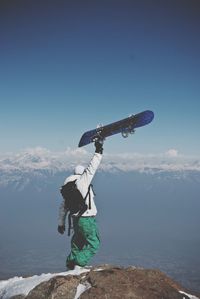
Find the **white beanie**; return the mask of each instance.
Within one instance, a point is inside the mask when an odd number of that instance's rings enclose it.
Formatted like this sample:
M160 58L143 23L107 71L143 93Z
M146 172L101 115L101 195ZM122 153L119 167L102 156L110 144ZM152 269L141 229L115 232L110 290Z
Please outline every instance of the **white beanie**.
M82 165L78 165L75 167L74 174L77 175L82 175L85 169Z

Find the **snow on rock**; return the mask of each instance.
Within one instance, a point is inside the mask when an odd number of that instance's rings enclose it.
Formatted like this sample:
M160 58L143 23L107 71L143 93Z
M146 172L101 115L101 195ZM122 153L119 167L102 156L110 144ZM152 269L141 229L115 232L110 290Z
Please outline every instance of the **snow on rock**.
M178 291L182 294L185 295L191 299L199 299L199 298L193 295L191 295L185 292L181 291ZM184 297L182 298L184 299Z
M121 298L125 299L134 298L153 299L157 298L174 299L199 299L198 297L186 293L184 288L160 271L151 269L146 269L131 267L125 268L108 265L103 265L105 266L90 268L91 269L78 268L72 271L60 273L36 275L28 278L16 277L10 279L6 281L0 281L0 299L17 299L16 295L23 295L17 298L31 299L39 299L43 298L48 299L79 299L80 297L83 299Z
M92 287L91 286L89 283L83 284L80 283L77 288L77 291L74 299L79 299L79 298L81 295L82 294L87 290Z
M72 271L63 272L59 273L55 273L51 274L52 273L37 275L33 275L35 276L25 278L21 277L17 277L11 278L5 281L0 281L0 299L8 299L13 296L18 295L28 295L29 292L42 282L47 281L52 278L56 276L66 276L71 274L75 275L79 275L85 272L89 272L89 269L83 269L79 268L79 269Z

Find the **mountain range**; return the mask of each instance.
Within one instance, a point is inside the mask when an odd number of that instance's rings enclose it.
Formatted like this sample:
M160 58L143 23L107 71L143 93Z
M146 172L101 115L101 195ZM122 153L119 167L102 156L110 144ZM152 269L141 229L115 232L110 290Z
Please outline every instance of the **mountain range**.
M14 154L0 155L0 187L11 185L15 186L18 189L23 189L26 185L41 181L45 184L49 179L53 179L56 176L67 174L73 171L75 165L80 164L86 166L92 156L92 154L83 149L68 149L62 152L52 152L44 148L37 147L33 149L28 149ZM157 177L159 179L172 177L177 180L180 179L187 179L193 182L200 182L200 159L193 157L187 157L178 154L175 150L172 149L163 154L153 155L144 155L136 153L112 154L105 154L100 169L100 173L125 173L136 172L144 174L150 174Z

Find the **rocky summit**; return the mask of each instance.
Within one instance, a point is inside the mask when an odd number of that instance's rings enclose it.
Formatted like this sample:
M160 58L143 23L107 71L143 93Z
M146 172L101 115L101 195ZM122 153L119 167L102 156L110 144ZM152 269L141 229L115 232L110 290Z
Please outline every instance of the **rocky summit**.
M47 281L41 283L31 290L27 296L22 295L20 296L13 296L12 299L72 299L150 299L198 299L198 297L194 295L189 295L187 290L158 270L145 269L132 267L124 268L107 265L94 267L88 272L77 275L70 274L66 276L56 276Z

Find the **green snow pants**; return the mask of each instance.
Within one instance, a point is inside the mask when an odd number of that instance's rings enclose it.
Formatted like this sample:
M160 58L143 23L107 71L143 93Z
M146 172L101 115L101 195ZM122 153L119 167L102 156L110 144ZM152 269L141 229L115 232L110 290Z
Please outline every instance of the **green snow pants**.
M71 241L71 251L68 257L67 256L66 264L67 264L72 261L77 265L84 267L86 265L87 265L92 256L96 253L99 248L100 244L100 242L98 230L95 217L81 217L77 219L75 218L73 219L74 233L74 234Z

